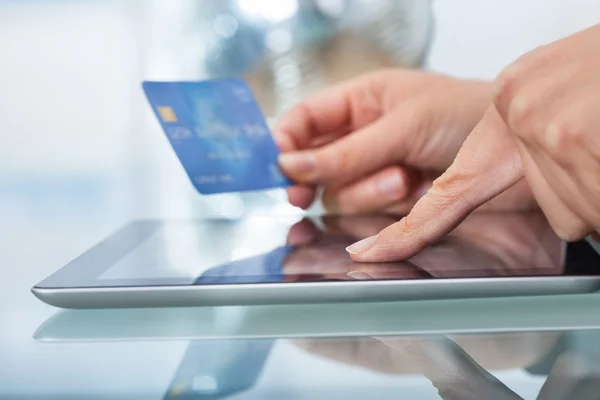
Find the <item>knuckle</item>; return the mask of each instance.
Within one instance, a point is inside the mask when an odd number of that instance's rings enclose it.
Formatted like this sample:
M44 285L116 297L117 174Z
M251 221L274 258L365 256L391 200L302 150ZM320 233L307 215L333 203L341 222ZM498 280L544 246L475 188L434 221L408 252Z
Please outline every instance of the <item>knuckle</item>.
M537 67L550 64L554 55L552 49L547 46L542 46L525 54L501 71L494 83L494 103L500 112L507 112L514 99L515 94L519 92L525 82L529 81L529 72Z
M434 180L428 194L430 194L440 198L447 198L454 197L462 191L465 182L470 178L471 174L466 172L454 163L448 168L446 172Z
M353 117L350 123L351 128L356 129L369 123L377 119L382 115L382 111L380 98L384 89L383 85L372 84L360 85L356 86L352 95L349 95L351 112Z
M399 72L398 68L387 67L385 68L379 69L372 71L366 72L362 75L362 79L366 82L375 82L379 84L384 85L389 84L389 82L398 76Z
M417 224L413 224L411 214L409 215L387 228L390 230L391 237L393 238L394 242L398 242L402 240L406 240L406 238L410 238L410 242L411 242L415 249L419 249L427 247L430 243L423 237L422 233Z
M515 96L510 103L508 110L508 127L514 132L519 135L528 131L527 125L533 117L536 110L537 101L531 98L531 96L525 93L520 93Z
M567 156L568 151L575 146L580 144L584 139L586 132L579 127L572 119L561 118L549 123L543 133L543 146L551 154L555 156L563 155Z
M552 46L546 45L541 45L534 49L525 53L515 60L509 67L513 67L522 75L528 71L547 65L552 62L555 54Z
M410 219L408 215L407 217L403 218L398 222L389 226L388 228L393 238L401 238L413 230L410 228L412 227L409 221Z
M434 181L427 195L435 197L435 204L438 209L442 209L453 208L465 212L474 210L479 204L477 197L473 196L473 191L469 190L468 183L471 182L471 174L462 172L459 168L451 166L447 173L443 175Z
M380 236L385 238L385 240L382 240L379 244L380 247L384 247L394 246L403 240L406 240L407 236L411 238L411 242L414 234L407 223L408 216L399 221L388 226L381 231Z
M281 131L291 133L290 139L296 139L302 142L305 142L307 138L312 132L311 132L314 128L312 125L310 107L306 100L295 105L289 110L284 112L282 116L279 118L274 127L274 131Z
M309 112L309 108L305 100L296 104L283 114L283 116L278 120L278 125L294 122L305 119Z
M500 94L505 93L511 88L515 86L519 81L521 73L521 67L517 61L502 70L496 79L495 84L496 94Z
M314 130L315 127L312 123L312 114L310 105L309 100L304 100L297 104L292 110L293 120L298 123L307 130Z
M508 110L510 104L512 100L513 94L517 91L521 84L522 66L518 63L513 63L500 72L494 83L494 90L495 94L494 99L495 104L499 110Z
M552 48L547 45L541 45L529 51L520 56L515 62L519 64L524 68L530 68L538 66L542 63L546 62L552 54Z

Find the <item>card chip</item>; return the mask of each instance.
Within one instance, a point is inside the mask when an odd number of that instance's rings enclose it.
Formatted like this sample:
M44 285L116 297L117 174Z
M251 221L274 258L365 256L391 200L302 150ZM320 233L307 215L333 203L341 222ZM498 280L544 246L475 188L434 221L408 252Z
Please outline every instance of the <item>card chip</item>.
M177 117L174 111L171 107L167 106L158 106L157 110L163 121L164 122L177 122Z

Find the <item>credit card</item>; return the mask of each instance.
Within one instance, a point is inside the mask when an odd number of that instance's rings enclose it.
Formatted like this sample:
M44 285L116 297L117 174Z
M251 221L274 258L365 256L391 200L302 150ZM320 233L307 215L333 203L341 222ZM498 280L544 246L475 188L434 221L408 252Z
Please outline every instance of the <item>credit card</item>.
M209 194L263 190L290 186L291 182L282 175L277 163L279 151L257 103L248 85L242 79L218 79L196 82L143 82L143 89L162 127L194 187L202 194Z

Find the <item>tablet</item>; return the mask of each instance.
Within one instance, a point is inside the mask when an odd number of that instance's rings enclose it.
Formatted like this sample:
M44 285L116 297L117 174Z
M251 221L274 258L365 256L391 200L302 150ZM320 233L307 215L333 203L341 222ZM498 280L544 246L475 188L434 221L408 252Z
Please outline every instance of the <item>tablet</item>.
M344 248L360 239L371 236L398 219L391 215L324 217L300 220L281 217L251 217L234 220L160 221L141 221L133 222L109 237L31 289L37 297L52 305L65 308L109 308L276 304L497 297L579 293L597 291L600 283L600 255L587 241L565 244L555 235L542 214L474 214L445 238L408 260L392 263L354 263Z

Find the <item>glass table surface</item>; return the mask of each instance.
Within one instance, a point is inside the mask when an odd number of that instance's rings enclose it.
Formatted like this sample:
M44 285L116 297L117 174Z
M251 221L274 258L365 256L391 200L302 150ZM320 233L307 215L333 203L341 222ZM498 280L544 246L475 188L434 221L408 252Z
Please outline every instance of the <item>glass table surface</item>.
M14 354L5 359L0 378L0 399L220 399L295 399L366 398L389 399L596 399L600 384L600 315L595 311L600 304L600 296L587 294L549 297L328 305L102 310L59 310L31 331L26 354Z
M15 225L2 236L4 275L0 283L0 315L3 325L0 335L0 399L314 399L398 399L596 399L600 372L600 293L589 294L368 303L261 306L95 310L58 310L39 301L29 291L32 285L115 230L110 224L92 223L90 217L81 221L37 221L35 226ZM488 215L474 216L470 221L485 221L487 235L498 240L505 228L519 233L517 242L502 240L503 247L512 242L521 245L528 236L535 243L555 243L535 234L538 224L528 224L527 216L502 215L500 220L511 224L490 224ZM532 252L529 246L525 246L524 256ZM361 225L353 218L353 228Z

